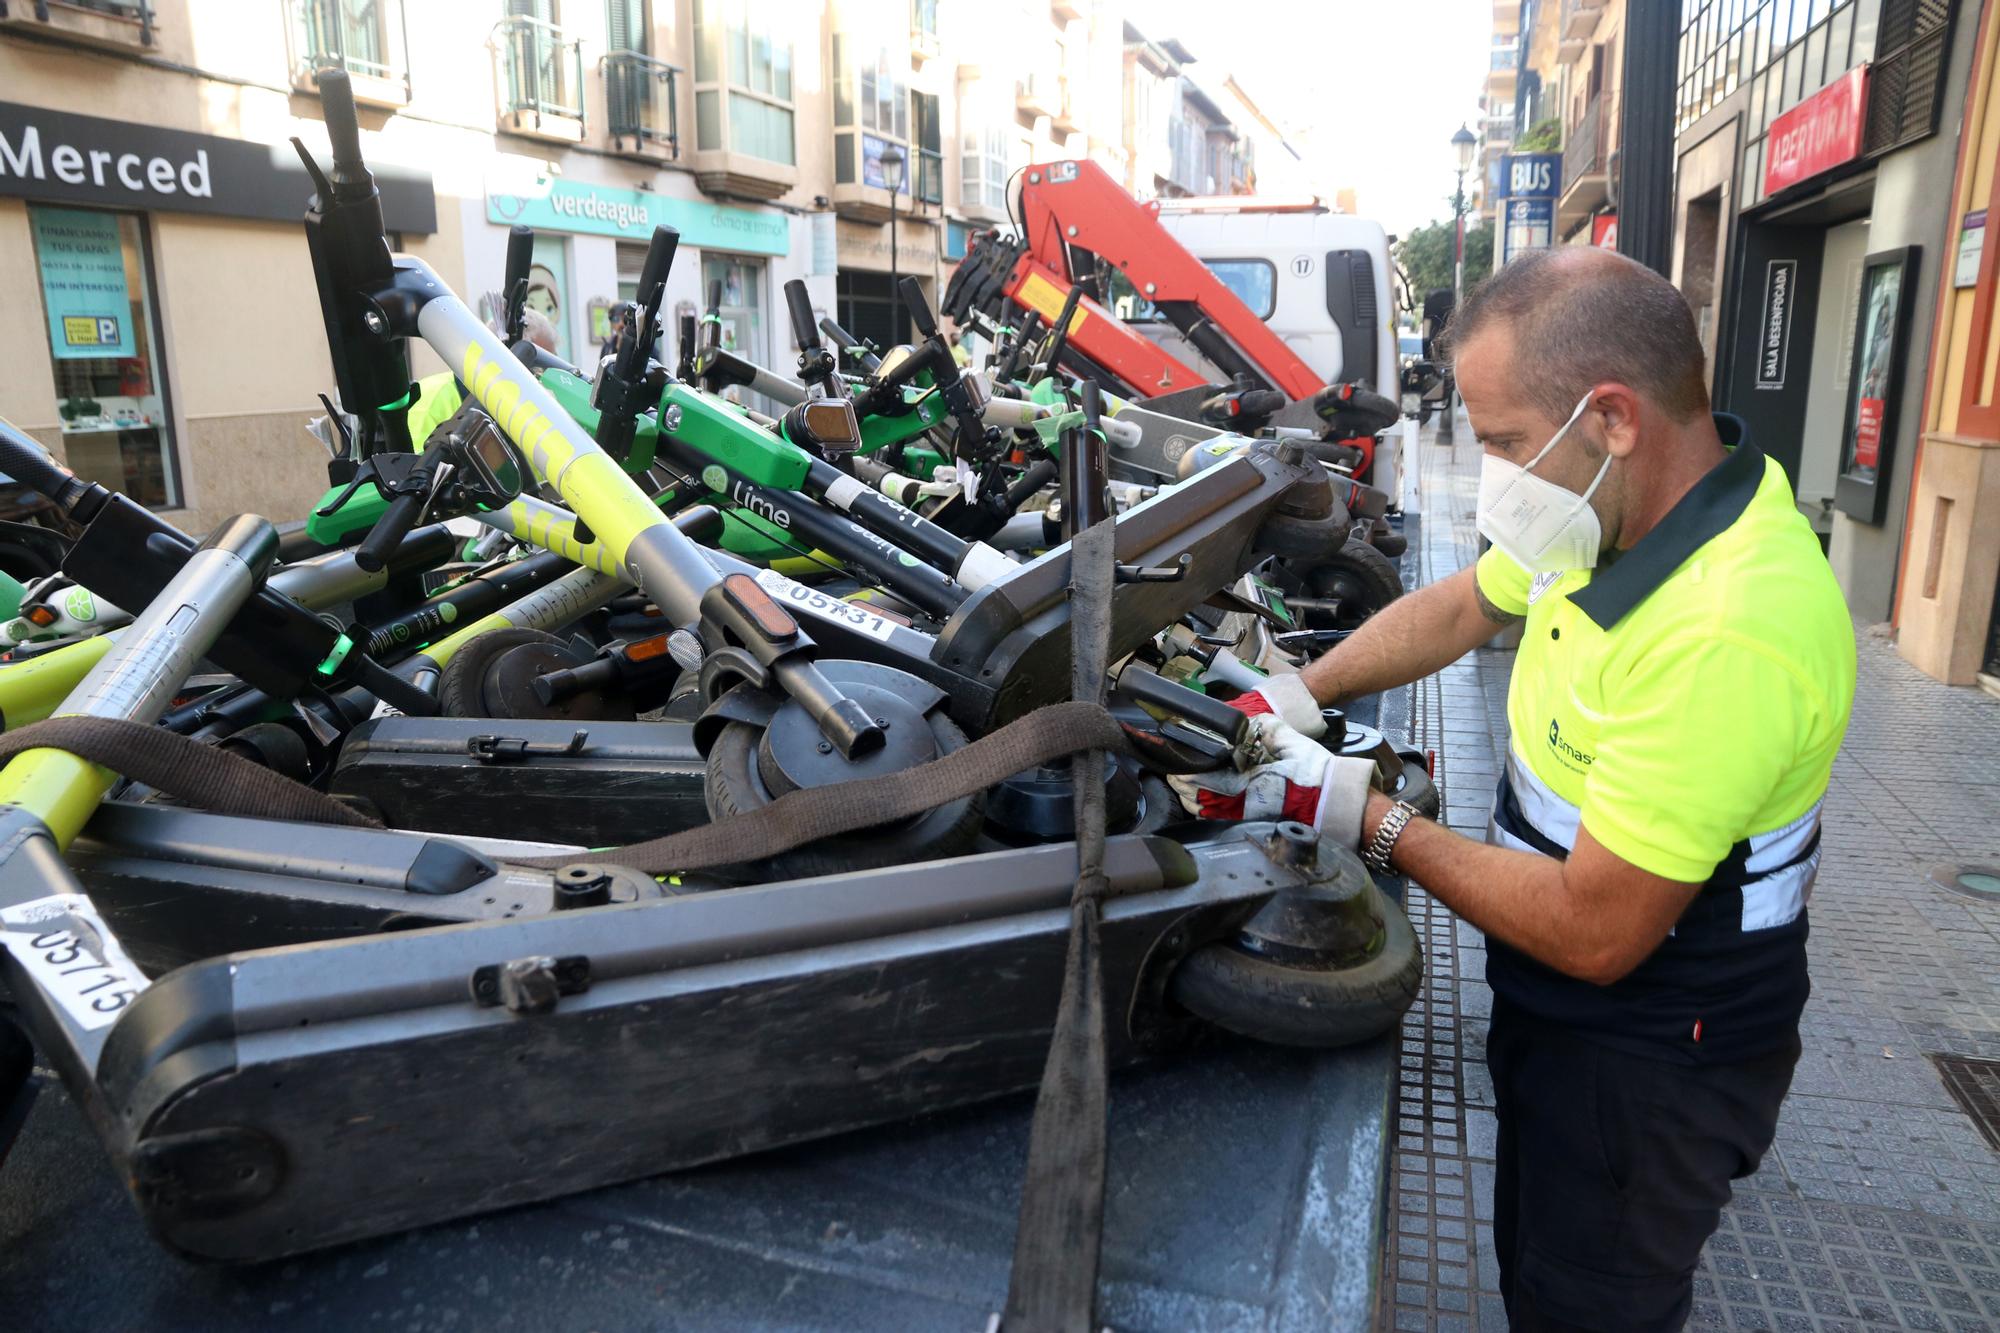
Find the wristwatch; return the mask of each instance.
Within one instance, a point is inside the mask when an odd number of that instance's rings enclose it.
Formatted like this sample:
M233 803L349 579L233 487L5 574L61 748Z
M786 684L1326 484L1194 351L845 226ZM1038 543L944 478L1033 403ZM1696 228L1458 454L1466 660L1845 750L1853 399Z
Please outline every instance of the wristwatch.
M1415 807L1405 802L1397 801L1381 820L1373 837L1361 852L1361 859L1370 870L1380 874L1391 871L1390 858L1394 845L1410 821L1420 813Z

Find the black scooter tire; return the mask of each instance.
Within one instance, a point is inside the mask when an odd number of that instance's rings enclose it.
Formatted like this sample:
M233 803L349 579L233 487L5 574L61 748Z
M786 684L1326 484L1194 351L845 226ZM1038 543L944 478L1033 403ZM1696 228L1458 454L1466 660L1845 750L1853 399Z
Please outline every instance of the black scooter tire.
M1425 817L1435 819L1440 815L1441 803L1439 792L1420 759L1402 753L1403 775L1397 789L1387 793L1393 800L1409 804Z
M551 645L568 649L567 641L546 632L527 628L509 627L484 632L473 637L451 657L440 674L437 691L440 709L444 716L477 718L494 717L540 718L561 715L536 709L507 713L495 712L485 688L488 673L506 652L528 645ZM598 700L605 705L590 710L593 720L612 721L634 720L636 714L623 699ZM570 651L573 664L580 665L586 658Z
M1318 970L1284 964L1249 953L1232 941L1199 947L1178 965L1167 985L1172 999L1195 1016L1237 1035L1270 1044L1323 1049L1351 1045L1394 1030L1421 990L1423 955L1405 912L1371 883L1363 890L1383 925L1382 945L1372 958L1356 966Z
M971 849L984 823L984 792L939 805L914 821L894 827L870 829L827 839L780 854L757 868L769 879L806 878L886 867L962 855ZM711 818L718 819L762 808L774 800L759 774L757 757L762 728L741 722L731 722L719 733L708 755L706 794ZM968 745L965 733L941 711L926 715L941 758Z

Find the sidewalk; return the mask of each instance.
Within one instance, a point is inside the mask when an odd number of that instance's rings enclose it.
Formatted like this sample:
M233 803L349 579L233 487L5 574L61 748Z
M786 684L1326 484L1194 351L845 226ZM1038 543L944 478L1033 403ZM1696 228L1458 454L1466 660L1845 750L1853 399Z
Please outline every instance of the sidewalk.
M1978 900L1930 884L1927 874L1940 863L2000 860L2000 700L1935 683L1901 660L1887 639L1858 626L1859 684L1852 724L1828 794L1822 863L1811 905L1813 995L1802 1021L1804 1051L1772 1150L1755 1176L1740 1183L1697 1276L1693 1329L1854 1330L1869 1328L2000 1331L2000 1156L1947 1090L1932 1056L1953 1055L2000 1061L2000 899ZM1426 987L1403 1025L1399 1132L1381 1286L1381 1327L1400 1330L1505 1329L1490 1228L1495 1125L1483 1047L1490 1005L1482 935L1412 886L1409 915L1430 950ZM1513 652L1485 648L1414 690L1410 723L1418 745L1436 748L1447 824L1480 837L1507 740L1505 698ZM1461 421L1455 448L1422 443L1423 533L1416 581L1443 579L1477 558L1474 519L1479 450ZM2000 1101L2000 1063L1986 1069L1988 1098Z

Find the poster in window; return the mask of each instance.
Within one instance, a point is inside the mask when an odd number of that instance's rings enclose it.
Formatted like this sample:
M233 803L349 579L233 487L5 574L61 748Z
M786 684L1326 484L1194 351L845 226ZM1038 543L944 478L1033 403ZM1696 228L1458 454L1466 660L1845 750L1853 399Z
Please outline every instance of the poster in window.
M1917 246L1870 254L1863 262L1857 323L1852 344L1840 474L1836 484L1836 504L1845 513L1866 523L1881 524L1886 506L1916 273L1921 250Z
M43 207L30 210L52 353L56 359L127 358L134 356L133 306L126 279L125 262L117 216L111 213Z

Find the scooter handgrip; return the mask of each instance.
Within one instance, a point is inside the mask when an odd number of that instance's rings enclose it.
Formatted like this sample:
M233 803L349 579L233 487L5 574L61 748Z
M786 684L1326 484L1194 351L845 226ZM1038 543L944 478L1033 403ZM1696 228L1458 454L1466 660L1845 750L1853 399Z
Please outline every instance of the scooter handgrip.
M1116 447L1128 448L1135 447L1143 441L1144 433L1139 426L1115 417L1100 417L1099 425L1108 442Z
M1050 409L1042 404L1023 399L996 397L987 400L982 410L982 419L986 425L1009 429L1024 428L1050 414Z
M502 294L505 305L506 332L510 341L519 341L524 312L526 288L532 268L534 233L530 227L515 225L510 230L507 246Z
M340 198L364 197L374 187L360 148L358 117L347 70L339 68L328 68L317 72L315 77L322 101L324 118L332 152L333 173L331 180Z
M1118 677L1118 688L1126 695L1222 736L1233 746L1240 744L1250 720L1247 715L1223 702L1144 668L1129 665Z
M803 279L792 279L785 284L784 291L796 341L801 351L813 351L821 346L819 329L814 317L810 295Z
M363 572L374 573L384 568L422 513L426 496L419 493L397 495L355 551L355 563Z
M1081 407L1085 429L1091 431L1100 431L1102 419L1102 399L1100 387L1095 380L1085 379L1081 385Z
M665 225L656 225L652 234L638 284L637 299L647 314L649 328L655 321L659 306L659 294L672 268L680 236L676 229Z
M917 279L909 276L903 276L900 282L902 300L912 322L920 335L927 339L938 336L938 324Z

